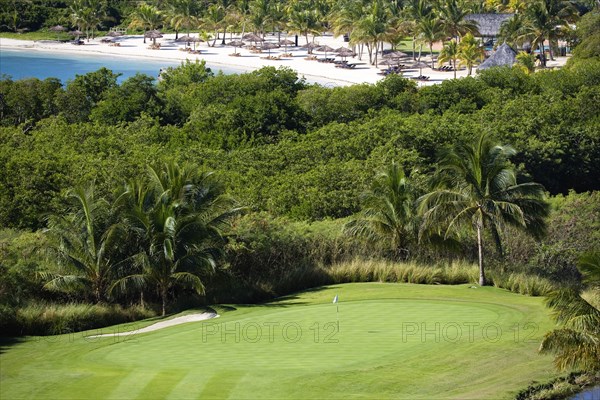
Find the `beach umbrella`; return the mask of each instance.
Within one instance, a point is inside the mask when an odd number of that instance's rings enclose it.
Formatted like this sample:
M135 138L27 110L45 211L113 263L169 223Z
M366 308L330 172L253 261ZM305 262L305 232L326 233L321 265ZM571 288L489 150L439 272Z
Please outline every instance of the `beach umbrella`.
M242 39L243 40L254 42L263 42L264 40L264 39L257 35L253 33L250 33L243 36Z
M156 39L158 38L162 38L163 36L160 31L156 30L153 30L145 32L144 36L145 38L149 38L153 40L153 44L155 45L156 43Z
M295 45L295 42L287 39L283 40L282 39L279 43L280 46L284 46L285 52L287 52L287 46L291 46Z
M48 29L51 31L56 32L57 36L57 41L59 38L58 34L67 30L68 29L60 25L57 25L50 28Z
M274 43L273 43L266 42L261 45L261 50L268 50L268 54L270 57L270 53L271 49L279 48L279 45Z
M175 40L177 42L186 42L186 43L194 41L194 37L188 36L190 35L184 35Z
M242 41L240 40L236 40L228 43L229 46L233 46L234 48L234 53L236 53L236 51L237 47L241 47L245 45L246 44Z
M425 68L429 67L429 64L422 61L418 61L411 66L414 68L419 68L419 74L421 77L422 73L422 68Z
M321 46L312 42L305 45L299 46L302 48L303 48L307 49L309 54L312 54L312 50L316 49L317 48Z
M385 59L378 63L381 65L398 65L400 64L400 60L396 59L388 58L389 59Z
M113 37L118 37L123 36L123 33L122 33L118 31L111 31L109 32L108 32L106 36Z
M324 46L319 46L319 47L315 49L317 50L325 53L325 58L327 58L327 52L333 52L335 49L327 45L322 45Z
M406 53L399 51L392 51L394 52L390 52L383 55L383 58L388 59L399 58L406 57L407 55Z
M73 30L75 31L70 31L69 33L70 35L79 37L80 36L84 33L83 32L79 30Z
M357 54L353 51L345 47L341 47L339 48L334 50L337 55L345 59L345 58L350 56L354 56Z

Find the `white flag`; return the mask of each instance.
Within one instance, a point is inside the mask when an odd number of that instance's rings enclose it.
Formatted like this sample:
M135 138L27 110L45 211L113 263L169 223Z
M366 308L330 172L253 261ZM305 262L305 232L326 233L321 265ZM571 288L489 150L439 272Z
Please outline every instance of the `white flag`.
M333 300L333 303L338 303L338 295L336 294Z

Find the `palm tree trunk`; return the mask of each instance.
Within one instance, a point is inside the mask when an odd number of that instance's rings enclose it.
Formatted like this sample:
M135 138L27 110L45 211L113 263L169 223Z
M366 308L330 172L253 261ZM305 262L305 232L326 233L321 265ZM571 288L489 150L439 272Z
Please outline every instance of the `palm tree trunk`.
M416 41L415 43L416 38L414 35L412 38L412 43L413 59L415 61L417 60L416 55Z
M165 316L166 314L166 304L167 292L166 288L161 288L162 307L162 316Z
M432 44L434 43L430 42L430 52L431 64L431 68L434 69L434 64L433 55Z
M483 254L482 231L482 225L481 221L477 221L477 233L478 253L479 271L480 275L479 278L479 282L480 286L485 286L486 282L483 261Z
M456 79L457 75L456 77L457 69L457 62L456 57L454 60L453 58L453 63L454 79Z

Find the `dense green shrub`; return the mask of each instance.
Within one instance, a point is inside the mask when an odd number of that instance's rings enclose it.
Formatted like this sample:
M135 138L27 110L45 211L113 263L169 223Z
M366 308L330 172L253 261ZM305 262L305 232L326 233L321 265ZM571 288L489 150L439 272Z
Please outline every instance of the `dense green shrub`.
M12 314L0 308L0 332L5 336L24 335L53 335L83 331L152 317L156 315L154 311L137 306L131 306L127 308L117 305L112 305L69 303L65 304L43 303L33 303L14 309Z

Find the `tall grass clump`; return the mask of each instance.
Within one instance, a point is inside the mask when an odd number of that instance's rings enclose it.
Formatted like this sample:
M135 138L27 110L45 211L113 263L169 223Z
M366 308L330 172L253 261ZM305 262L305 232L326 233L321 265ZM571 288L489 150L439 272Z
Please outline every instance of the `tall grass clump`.
M478 268L473 264L457 261L448 264L433 266L409 262L398 263L384 260L362 259L355 259L351 261L335 264L329 267L328 271L334 283L365 282L399 282L419 284L460 284L476 282L478 275Z
M499 288L503 288L515 293L532 296L544 296L556 289L556 285L549 280L535 275L530 275L522 273L511 273L507 274L497 273L491 273L491 280L494 286Z
M76 332L108 326L152 317L157 314L151 310L138 306L133 306L126 308L119 305L89 304L76 303L60 304L39 302L30 304L17 308L12 323L2 327L3 334L14 335L52 335Z

